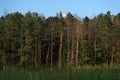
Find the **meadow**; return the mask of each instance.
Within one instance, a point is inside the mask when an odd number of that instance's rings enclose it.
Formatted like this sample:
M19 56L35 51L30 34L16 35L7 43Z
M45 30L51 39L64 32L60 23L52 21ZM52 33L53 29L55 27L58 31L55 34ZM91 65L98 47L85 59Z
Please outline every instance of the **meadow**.
M53 71L45 70L47 69L38 70L40 69L36 70L10 70L0 71L0 80L120 80L120 68L118 67L79 67L81 68L68 69L64 69L60 71L59 71L56 69L54 69Z

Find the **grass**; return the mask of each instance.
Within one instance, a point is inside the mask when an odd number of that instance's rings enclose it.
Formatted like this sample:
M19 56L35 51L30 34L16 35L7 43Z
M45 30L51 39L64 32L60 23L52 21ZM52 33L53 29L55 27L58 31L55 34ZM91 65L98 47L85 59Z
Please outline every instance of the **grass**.
M120 80L120 68L116 67L112 68L114 67L81 67L78 69L73 69L71 70L65 69L61 71L53 70L52 72L48 70L11 70L1 71L0 74L0 80Z

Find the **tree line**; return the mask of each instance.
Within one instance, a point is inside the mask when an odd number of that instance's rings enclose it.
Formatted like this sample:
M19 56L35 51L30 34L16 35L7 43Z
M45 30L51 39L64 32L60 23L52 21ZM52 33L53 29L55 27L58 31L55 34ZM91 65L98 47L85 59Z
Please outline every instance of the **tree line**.
M82 19L80 18L76 15L71 14L70 12L65 16L62 15L62 12L56 14L56 16L51 16L47 18L46 18L42 15L41 15L36 12L28 12L24 15L19 12L12 13L6 14L0 17L0 67L1 69L5 69L8 67L22 67L26 68L33 67L38 68L42 66L45 66L51 70L56 66L59 70L60 69L64 67L74 67L88 65L103 65L101 66L108 65L119 65L120 63L120 12L116 15L111 15L110 11L108 11L108 12L104 14L102 13L92 18L86 17Z

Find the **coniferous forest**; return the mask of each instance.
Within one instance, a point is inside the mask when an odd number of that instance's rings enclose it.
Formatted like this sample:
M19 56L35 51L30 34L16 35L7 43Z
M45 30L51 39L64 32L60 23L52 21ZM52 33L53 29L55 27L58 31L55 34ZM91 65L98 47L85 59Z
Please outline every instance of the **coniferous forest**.
M95 16L92 18L86 17L81 19L79 16L71 14L70 12L65 15L64 17L62 12L57 13L56 16L51 16L47 18L40 14L36 12L28 12L24 15L19 12L11 13L6 14L0 17L0 70L4 70L8 68L8 67L17 68L39 68L43 67L48 69L52 71L54 67L60 70L64 68L72 68L76 67L89 65L92 66L106 66L120 65L120 13L113 15L112 16L110 11L109 11L104 14L102 13L98 14L100 15Z

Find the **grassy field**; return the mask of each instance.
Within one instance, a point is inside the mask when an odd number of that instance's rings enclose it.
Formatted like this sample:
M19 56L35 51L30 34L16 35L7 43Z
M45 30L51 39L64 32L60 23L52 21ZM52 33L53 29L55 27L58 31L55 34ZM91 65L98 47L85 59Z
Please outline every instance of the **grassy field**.
M78 69L70 69L72 70L65 69L62 71L53 70L52 72L48 70L12 70L0 71L0 80L120 80L120 68L116 67L112 68L112 67L110 68L106 67L102 68L104 67L95 67L97 68L91 67L81 67Z

